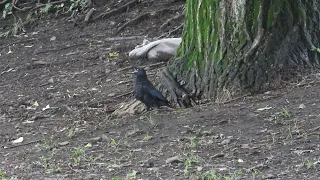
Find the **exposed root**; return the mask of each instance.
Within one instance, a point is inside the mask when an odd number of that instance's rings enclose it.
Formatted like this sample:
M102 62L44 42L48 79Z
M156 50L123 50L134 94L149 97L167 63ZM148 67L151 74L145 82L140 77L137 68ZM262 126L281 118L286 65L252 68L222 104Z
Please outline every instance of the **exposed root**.
M180 107L186 108L189 107L196 105L196 103L192 96L185 90L184 90L172 75L169 71L168 69L167 69L163 71L162 76L163 84L165 87L169 92L171 96L172 101L177 105ZM173 106L173 104L170 105Z
M171 34L176 32L183 28L184 26L183 22L182 24L179 25L179 26L172 30L166 33L165 33L158 37L156 38L160 39L164 37L168 37L172 35Z
M172 18L169 19L160 26L160 29L162 29L166 27L173 21L184 17L185 15L185 11L181 12L183 13L177 15Z
M4 0L0 2L0 5L3 4L7 3L9 0Z
M133 100L129 102L125 102L120 104L118 109L117 109L111 114L114 116L121 117L127 115L131 115L141 113L143 112L145 108L143 104L139 101L135 100Z
M122 30L128 26L133 24L137 24L141 21L142 21L147 18L153 16L155 16L161 13L168 13L173 11L173 12L177 10L178 9L171 9L166 8L159 10L155 12L148 12L140 15L129 21L124 24L119 28L118 29L116 33L118 33L122 31Z
M84 25L87 25L89 22L89 20L95 10L95 8L91 8L86 15L84 21Z
M104 17L108 18L115 15L126 12L128 9L134 6L139 3L139 0L133 0L120 7L111 11L99 14L99 15L93 18L93 22L94 21L101 18L106 18Z
M144 36L130 36L128 37L116 37L106 38L105 41L121 41L134 40L143 39L146 37Z
M88 44L85 43L81 43L77 44L69 45L65 46L52 49L45 50L34 53L36 54L40 54L49 52L58 51L65 49L66 49L79 46L84 46Z
M69 1L70 0L62 0L58 1L50 2L52 5L59 4ZM36 9L44 7L47 5L45 4L40 4L30 10L31 11L38 10Z
M118 27L117 33L121 32L123 29L132 24L138 24L140 20L141 21L145 19L151 15L151 13L145 13L143 14L142 14L131 20L122 25L119 29Z
M22 23L21 21L21 24L17 25L14 26L14 27L7 31L3 33L0 33L0 38L5 38L9 36L11 34L15 35L16 32L20 30L16 30L18 29L23 30L24 26L26 26L33 23L31 22L33 21L29 20Z

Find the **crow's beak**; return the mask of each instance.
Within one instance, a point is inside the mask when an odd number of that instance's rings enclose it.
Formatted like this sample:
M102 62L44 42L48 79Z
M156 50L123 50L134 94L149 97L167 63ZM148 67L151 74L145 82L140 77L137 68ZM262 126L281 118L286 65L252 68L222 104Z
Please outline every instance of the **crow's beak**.
M134 74L134 72L128 72L128 74Z

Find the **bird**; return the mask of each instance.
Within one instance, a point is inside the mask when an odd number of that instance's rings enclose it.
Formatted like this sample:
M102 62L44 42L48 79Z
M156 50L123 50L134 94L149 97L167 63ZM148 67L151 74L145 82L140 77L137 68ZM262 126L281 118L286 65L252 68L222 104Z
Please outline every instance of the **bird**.
M143 68L134 67L134 71L133 73L135 76L133 93L135 98L140 101L146 106L146 110L148 111L152 108L156 108L157 109L161 106L169 106L169 102L167 100L162 94L160 91L158 91L148 79L146 72Z

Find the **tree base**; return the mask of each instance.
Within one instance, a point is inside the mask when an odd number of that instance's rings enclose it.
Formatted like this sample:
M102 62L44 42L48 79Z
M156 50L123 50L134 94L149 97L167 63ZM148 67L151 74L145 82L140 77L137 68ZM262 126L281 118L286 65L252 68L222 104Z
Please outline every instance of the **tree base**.
M179 107L186 108L194 106L197 104L193 96L188 93L177 81L169 71L170 70L166 69L162 72L161 80L162 78L162 83L160 86L160 90L161 88L162 92L167 92L166 96L170 98L171 106L174 107ZM162 88L161 86L162 84Z
M120 104L118 109L117 109L111 114L114 116L118 117L122 117L128 115L140 114L141 113L145 110L145 107L140 101L136 100L132 100L129 102L124 102Z

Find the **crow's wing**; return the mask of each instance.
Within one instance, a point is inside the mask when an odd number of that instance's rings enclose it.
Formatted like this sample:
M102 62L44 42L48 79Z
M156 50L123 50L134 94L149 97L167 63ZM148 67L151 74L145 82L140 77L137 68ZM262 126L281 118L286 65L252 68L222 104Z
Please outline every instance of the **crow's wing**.
M149 94L153 97L163 101L166 102L167 102L167 99L163 96L161 92L156 89L150 82L150 84L148 83L145 85L143 85L143 89L144 93L148 93Z

